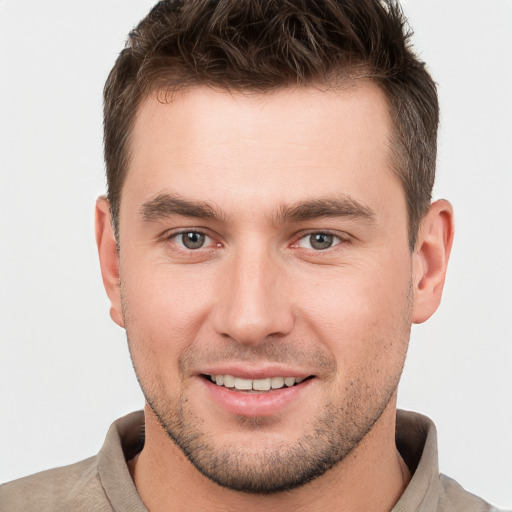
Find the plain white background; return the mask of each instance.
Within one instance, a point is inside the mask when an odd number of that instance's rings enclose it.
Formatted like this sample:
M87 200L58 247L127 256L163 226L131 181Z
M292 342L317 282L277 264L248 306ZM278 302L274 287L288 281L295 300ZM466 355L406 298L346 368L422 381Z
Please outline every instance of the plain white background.
M91 0L83 3L60 0L0 0L0 482L54 466L71 463L96 453L112 420L144 405L132 370L123 332L110 321L94 245L93 210L95 197L104 191L101 102L102 85L129 29L144 15L153 2L146 0ZM438 425L441 470L460 481L467 488L502 507L512 507L512 205L512 2L508 0L407 0L403 6L416 33L414 44L439 84L442 114L436 196L451 199L456 211L457 232L443 305L431 321L413 329L410 352L399 394L399 406L424 412Z

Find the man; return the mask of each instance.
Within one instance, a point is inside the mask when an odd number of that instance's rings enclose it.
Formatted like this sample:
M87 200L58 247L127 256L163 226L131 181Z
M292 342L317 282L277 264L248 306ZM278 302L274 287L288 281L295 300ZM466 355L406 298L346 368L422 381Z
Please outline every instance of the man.
M5 485L0 492L0 503L5 510L254 510L266 507L278 510L489 510L490 506L437 472L434 426L423 416L396 411L396 391L406 354L411 324L426 321L439 305L453 234L452 208L446 201L430 202L434 173L438 110L434 82L407 46L400 10L393 4L365 1L341 2L161 2L132 33L105 86L105 152L109 197L97 200L97 237L103 280L110 300L112 319L126 330L134 367L146 399L145 413L136 413L115 422L100 453L95 458Z

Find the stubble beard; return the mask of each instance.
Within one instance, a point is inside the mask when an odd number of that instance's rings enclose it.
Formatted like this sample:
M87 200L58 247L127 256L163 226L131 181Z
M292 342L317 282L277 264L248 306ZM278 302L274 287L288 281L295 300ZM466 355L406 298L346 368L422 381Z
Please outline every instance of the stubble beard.
M250 449L251 439L267 427L270 420L263 418L238 418L238 426L247 431L247 442L220 445L212 434L208 424L191 408L184 391L176 398L168 397L165 388L156 375L144 375L138 370L127 326L128 345L137 377L147 403L170 440L176 445L199 472L218 485L236 491L252 494L273 494L296 489L319 477L338 464L353 452L378 421L396 394L406 355L411 323L412 300L409 295L400 327L394 329L394 343L389 340L373 341L372 345L383 347L374 360L387 356L383 352L393 346L399 353L398 358L384 385L375 389L370 389L365 378L369 373L363 371L343 389L337 392L344 398L326 400L322 408L324 413L316 418L313 424L294 441L288 444L281 441L258 445L257 452ZM285 353L286 347L277 344L266 348L265 352L275 354ZM331 364L333 374L337 372L336 361L324 361L324 366ZM186 364L180 359L180 374ZM311 358L323 357L316 352Z
M337 403L327 400L322 408L324 413L315 419L312 425L296 439L286 444L287 438L279 437L279 442L257 443L257 450L251 449L251 441L273 421L266 418L238 418L238 427L247 431L247 442L219 445L208 425L190 406L184 393L174 399L166 398L161 385L152 386L156 380L143 378L137 374L145 399L161 426L169 437L199 472L220 486L250 494L273 494L298 488L319 477L345 459L361 442L379 419L395 394L400 374L383 389L370 393L365 381L352 381L344 391L344 399Z
M304 433L292 444L288 446L279 442L259 448L258 454L248 449L252 436L265 427L265 420L252 419L248 420L241 419L239 423L247 428L247 443L241 446L233 445L218 446L209 431L208 426L196 415L184 409L185 402L180 398L179 403L172 411L153 400L145 394L147 402L164 430L170 438L199 472L217 484L232 490L253 494L273 494L291 490L303 486L322 475L346 458L360 443L380 417L394 394L394 390L385 396L381 404L367 416L362 411L354 412L343 408L333 409L332 404L326 404L326 413L318 419L308 432Z

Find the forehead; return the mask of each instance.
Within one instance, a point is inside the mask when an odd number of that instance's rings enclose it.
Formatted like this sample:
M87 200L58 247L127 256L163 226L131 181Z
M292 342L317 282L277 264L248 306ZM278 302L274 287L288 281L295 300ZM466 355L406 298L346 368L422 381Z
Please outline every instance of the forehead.
M143 202L151 196L168 190L194 199L233 203L240 197L258 199L261 209L267 202L271 206L278 202L296 201L308 191L317 196L335 193L366 194L372 189L377 200L385 182L398 183L390 168L389 145L391 126L385 95L377 86L369 82L363 82L358 85L327 91L317 88L284 89L262 94L249 94L220 91L205 87L192 88L174 95L170 101L162 101L164 94L153 94L144 101L138 112L132 135L131 157L123 194L130 193Z

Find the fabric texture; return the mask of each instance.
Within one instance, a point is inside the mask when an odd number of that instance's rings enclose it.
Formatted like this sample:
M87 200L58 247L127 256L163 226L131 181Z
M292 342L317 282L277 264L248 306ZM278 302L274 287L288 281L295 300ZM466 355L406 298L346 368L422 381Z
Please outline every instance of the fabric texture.
M139 410L116 421L109 430L104 443L98 455L72 465L49 470L4 484L0 488L0 512L62 512L66 511L83 512L142 512L147 511L130 476L127 461L140 452L144 444L144 414ZM483 500L466 491L453 480L439 473L438 465L436 432L434 424L426 417L413 412L397 411L396 443L399 451L413 474L411 481L392 512L491 512L496 510Z

